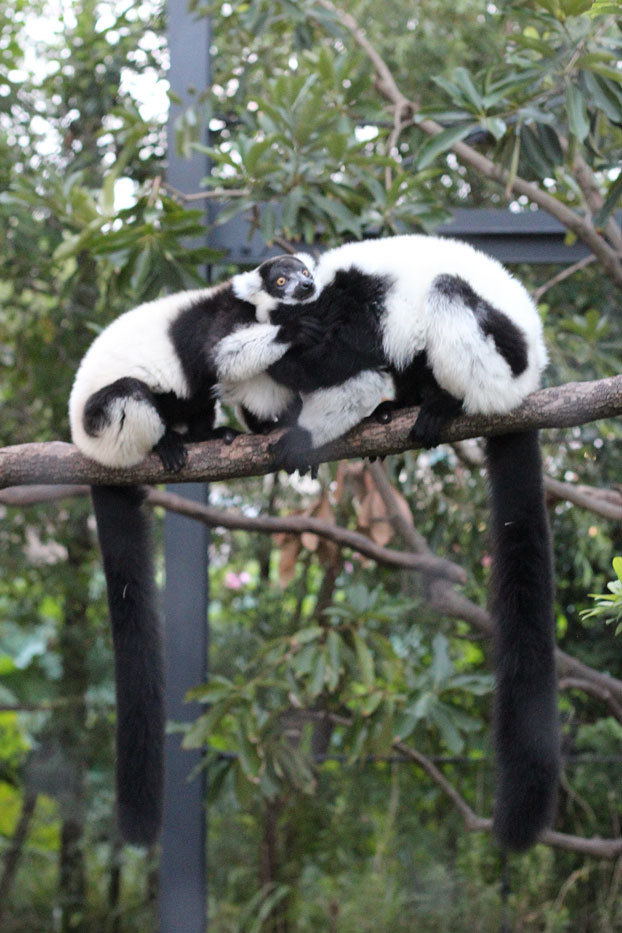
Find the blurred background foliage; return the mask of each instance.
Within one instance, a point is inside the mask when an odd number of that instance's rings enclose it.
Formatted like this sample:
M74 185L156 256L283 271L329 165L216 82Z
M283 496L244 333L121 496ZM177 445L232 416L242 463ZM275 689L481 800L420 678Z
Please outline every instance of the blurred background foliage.
M489 732L491 689L488 644L465 622L441 617L427 605L428 589L408 571L389 570L309 535L276 538L215 529L211 545L211 682L195 691L206 708L184 737L188 746L209 746L210 809L210 914L214 931L487 931L500 926L500 858L489 837L464 833L461 818L437 786L392 747L397 737L442 763L443 773L478 813L491 813L493 786ZM454 206L530 206L458 161L448 148L459 138L575 209L585 208L575 169L578 155L589 169L601 201L598 223L604 229L620 199L622 137L622 80L617 4L582 0L483 3L477 0L384 1L355 0L347 5L408 96L445 128L432 140L413 122L389 148L393 124L365 55L326 3L258 0L206 4L196 1L196 14L213 16L213 86L190 94L174 127L180 153L208 152L214 166L205 186L228 191L217 223L243 212L268 240L336 241L404 229L432 231ZM179 201L165 185L167 92L163 5L157 2L16 0L0 10L0 275L1 445L68 438L66 403L75 367L91 339L112 317L141 301L204 280L206 264L217 262L222 276L234 271L215 250L186 244L205 232L205 212ZM87 501L71 500L28 507L2 506L0 600L0 927L8 931L150 931L156 928L157 855L120 846L114 827L112 762L113 685L103 581ZM423 455L407 453L386 463L404 510L435 552L449 556L467 570L466 597L485 606L487 570L485 485L479 471L447 447ZM620 526L563 501L552 501L559 645L584 662L620 678L620 641L601 617L580 615L613 578L612 558L622 550ZM512 862L510 910L515 930L613 931L622 925L619 865L541 846ZM567 759L556 828L577 835L619 836L620 724L596 698L574 689L559 694ZM600 378L620 370L620 294L595 262L545 291L540 299L551 355L548 382ZM382 544L400 547L363 465L323 465L317 482L258 477L212 488L213 501L243 510L284 514L296 509L363 531ZM552 476L596 487L617 487L620 475L620 426L600 423L544 434L546 462ZM536 265L515 270L532 289L539 288L560 270Z

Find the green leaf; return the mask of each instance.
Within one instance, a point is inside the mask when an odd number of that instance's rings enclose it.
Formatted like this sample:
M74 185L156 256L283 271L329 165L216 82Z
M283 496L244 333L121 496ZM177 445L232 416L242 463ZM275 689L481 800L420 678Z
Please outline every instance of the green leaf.
M592 0L561 0L562 6L565 14L569 16L578 16L588 11L592 5Z
M614 123L618 123L622 122L622 100L619 96L615 84L600 76L595 74L590 70L583 71L583 79L585 83L587 91L596 107L605 113L609 120Z
M618 556L613 559L612 565L615 572L621 583L622 581L622 556Z
M444 130L432 137L426 140L420 148L417 157L417 168L420 170L428 166L435 160L437 156L451 148L453 145L462 140L474 129L475 124L470 123L467 125L452 127Z
M243 160L244 167L250 176L254 174L258 163L261 158L270 148L273 144L275 138L271 135L258 142L254 143L246 153Z
M327 665L325 652L317 650L311 672L311 677L309 683L309 692L313 698L321 693L324 686Z
M566 87L565 99L570 131L579 142L583 142L589 133L589 121L585 99L580 89L575 85L569 82Z
M482 96L476 88L470 74L466 68L462 67L456 67L452 73L452 77L462 92L465 99L469 101L478 112L481 112L484 108Z
M430 711L430 718L439 729L442 738L449 751L455 754L459 754L464 749L464 742L452 720L451 710L443 704L438 703Z
M367 645L360 635L356 634L353 635L356 653L360 668L362 680L366 687L372 688L375 682L374 677L374 662L373 657Z
M610 188L606 199L603 205L594 216L593 221L595 227L602 227L620 202L622 198L622 170L616 180L612 184Z
M321 626L315 625L300 630L294 633L294 634L291 638L292 645L302 645L318 639L323 634L324 630Z
M446 683L453 671L453 664L449 655L447 638L441 634L437 634L434 638L432 643L433 653L433 658L430 667L430 673L434 685L437 689L441 686Z
M594 17L602 15L620 15L621 12L619 0L594 0L591 8L588 12L589 16Z

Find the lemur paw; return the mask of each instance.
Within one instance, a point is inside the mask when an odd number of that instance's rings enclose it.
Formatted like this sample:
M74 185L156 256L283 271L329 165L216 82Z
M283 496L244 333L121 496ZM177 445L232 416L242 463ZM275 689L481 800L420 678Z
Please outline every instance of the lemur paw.
M171 472L177 473L183 468L187 461L188 453L183 439L181 435L175 431L168 429L158 443L154 446L153 450L159 457L164 468Z
M277 338L278 342L287 342L299 347L311 346L325 341L327 337L327 328L325 323L313 317L304 314L299 314L280 326Z
M221 426L223 427L214 428L211 433L211 439L219 439L228 445L232 444L236 437L240 436L243 432L237 430L228 426Z
M296 471L303 475L311 470L312 477L317 471L317 467L312 467L309 460L309 454L312 448L312 437L309 431L297 426L287 431L274 443L268 448L275 461L276 468L284 470L290 474Z
M395 403L388 401L381 403L374 411L371 416L376 421L381 424L387 424L391 422Z

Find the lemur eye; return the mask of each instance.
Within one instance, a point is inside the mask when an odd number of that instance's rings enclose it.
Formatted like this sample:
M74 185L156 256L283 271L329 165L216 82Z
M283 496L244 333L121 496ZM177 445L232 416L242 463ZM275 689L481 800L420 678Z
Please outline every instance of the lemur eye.
M308 270L307 269L303 269L302 271L302 275L306 277L309 277L310 274Z
M286 284L286 280L285 276L279 276L276 281L276 283L278 287L282 287Z

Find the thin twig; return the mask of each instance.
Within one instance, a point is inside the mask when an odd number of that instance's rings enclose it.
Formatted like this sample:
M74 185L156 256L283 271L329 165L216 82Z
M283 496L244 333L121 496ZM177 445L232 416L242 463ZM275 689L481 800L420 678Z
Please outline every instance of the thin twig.
M532 295L534 302L538 303L546 292L556 285L565 280L595 261L596 257L593 253L583 258L577 262L565 268L542 285L533 291Z
M174 197L184 203L189 203L204 200L226 200L232 198L238 198L249 197L251 193L249 189L236 189L216 188L201 192L185 193L166 182L161 182L160 186L166 190Z

